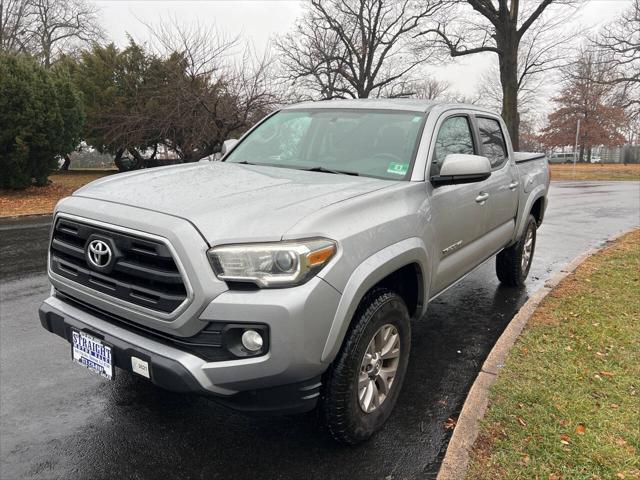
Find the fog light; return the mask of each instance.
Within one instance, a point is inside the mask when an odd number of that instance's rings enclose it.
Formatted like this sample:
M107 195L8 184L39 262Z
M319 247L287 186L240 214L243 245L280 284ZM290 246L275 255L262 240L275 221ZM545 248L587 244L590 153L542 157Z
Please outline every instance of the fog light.
M263 339L261 335L257 331L253 330L246 330L242 335L241 340L244 347L248 350L254 352L260 350L263 346Z

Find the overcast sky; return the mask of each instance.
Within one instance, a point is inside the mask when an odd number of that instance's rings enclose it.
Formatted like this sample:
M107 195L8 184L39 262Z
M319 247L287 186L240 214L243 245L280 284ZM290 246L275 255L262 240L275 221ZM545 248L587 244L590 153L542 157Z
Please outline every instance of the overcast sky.
M100 8L102 24L110 38L119 45L125 45L127 32L138 41L146 41L149 37L145 27L141 24L139 18L149 23L154 23L168 18L175 17L186 23L197 21L225 31L230 34L242 33L243 38L250 40L260 50L273 36L288 31L302 12L305 2L297 0L254 0L250 1L228 0L191 1L187 0L95 0ZM439 77L450 82L455 90L465 95L473 96L479 76L496 60L495 54L488 53L463 57L431 70ZM590 0L581 10L577 18L567 28L583 27L593 29L611 20L631 5L632 0Z

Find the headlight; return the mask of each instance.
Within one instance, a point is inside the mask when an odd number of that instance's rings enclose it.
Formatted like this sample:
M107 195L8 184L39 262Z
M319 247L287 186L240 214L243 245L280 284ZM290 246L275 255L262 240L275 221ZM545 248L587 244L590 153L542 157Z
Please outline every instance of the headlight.
M253 283L264 288L287 287L304 283L321 270L335 254L337 247L334 241L326 239L312 239L292 242L285 242L254 244L244 244L213 247L208 252L215 274L222 280Z

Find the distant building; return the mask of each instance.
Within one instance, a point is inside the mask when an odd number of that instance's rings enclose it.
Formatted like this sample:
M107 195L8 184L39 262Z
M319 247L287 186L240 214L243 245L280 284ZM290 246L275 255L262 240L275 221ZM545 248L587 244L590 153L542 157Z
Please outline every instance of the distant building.
M599 150L602 163L615 163L636 164L640 163L640 145L624 145L626 146L610 148L604 146Z

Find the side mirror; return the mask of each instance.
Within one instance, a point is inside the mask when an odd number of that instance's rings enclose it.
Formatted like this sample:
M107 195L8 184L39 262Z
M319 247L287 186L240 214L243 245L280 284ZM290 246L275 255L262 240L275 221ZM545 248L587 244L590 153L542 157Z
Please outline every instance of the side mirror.
M487 179L491 174L491 165L488 158L476 155L460 154L448 154L445 158L442 164L439 175L431 177L431 181L435 186L444 185L478 182Z
M229 139L224 141L222 146L221 151L222 156L226 155L238 142L238 139Z

